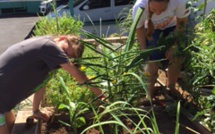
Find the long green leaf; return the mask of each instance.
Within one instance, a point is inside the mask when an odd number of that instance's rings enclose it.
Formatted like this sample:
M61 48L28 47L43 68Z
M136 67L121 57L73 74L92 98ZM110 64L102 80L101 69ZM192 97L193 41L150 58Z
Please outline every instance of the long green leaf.
M175 132L174 134L179 134L179 125L181 124L179 124L180 110L180 102L179 100L177 107L176 119Z
M139 8L137 11L137 13L135 17L134 22L133 22L129 33L128 38L126 42L126 46L125 50L126 52L130 50L132 48L134 40L135 33L136 31L136 27L139 21L144 10L143 8Z
M153 49L148 49L144 50L135 57L137 58L135 58L129 63L130 64L126 66L126 68L125 72L126 72L130 69L142 63L144 62L142 61L146 61L150 53L156 50L160 50L163 46L159 46L161 47L151 48Z
M112 51L114 52L116 51L112 48L113 46L113 44L107 41L102 38L98 37L95 35L86 31L84 31L84 35L91 38L92 39L93 39L101 45L105 47L106 48L107 48Z

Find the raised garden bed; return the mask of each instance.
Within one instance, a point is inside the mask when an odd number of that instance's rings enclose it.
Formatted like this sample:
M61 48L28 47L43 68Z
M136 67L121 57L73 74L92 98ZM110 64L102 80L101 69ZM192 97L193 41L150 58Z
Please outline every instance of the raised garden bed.
M172 99L172 97L167 94L161 94L156 97L167 105L163 106L159 105L161 104L155 103L154 104L154 108L156 119L159 129L160 133L166 134L170 134L174 133L176 124L176 117L171 115L168 108L173 105L174 105L174 99ZM34 130L36 134L63 134L72 133L72 128L66 126L59 122L59 120L66 122L69 122L69 115L64 113L62 114L57 113L59 114L53 114L52 119L47 123L38 122L34 124L35 125L31 127L31 129L24 127L26 128L21 130L27 132L27 134L30 130ZM179 134L208 134L212 133L210 132L205 128L197 121L192 121L193 116L188 112L183 112L180 114L179 123ZM85 126L78 128L78 133L81 133L84 129L90 125L92 125L92 120L93 114L91 113L85 113L87 114L83 114L87 122ZM91 129L86 132L88 134L99 134L99 131L98 127L94 127L96 128ZM134 129L134 127L129 120L124 120L122 119L124 123L130 130ZM112 129L110 125L104 125L103 130L105 130L105 134L109 134L109 130ZM145 110L151 110L151 106L146 106L145 103L142 103L141 108ZM160 79L160 82L164 84L164 80L166 79L164 76L163 72L159 74L163 76L162 78L164 79ZM138 122L138 118L132 115L131 119ZM121 129L120 134L127 134L126 130ZM164 85L159 85L162 86L166 86ZM20 124L15 124L18 125ZM18 133L13 133L16 134Z
M68 120L68 116L64 115L58 116L60 115L56 115L55 120L51 123L45 124L47 123L42 123L42 127L41 134L64 134L71 133L71 128L63 126L58 120L62 120L66 121ZM156 112L156 114L157 122L159 126L160 133L167 134L171 134L174 132L175 126L175 119L172 117L171 117L165 112L161 110L160 112L160 110ZM186 116L182 115L180 117L180 134L202 134L202 133L194 123L189 120ZM87 130L87 134L94 134L99 133L99 129L98 128L96 129L90 129L88 132ZM105 134L109 134L109 129L113 129L107 125L104 126ZM130 122L125 120L125 124L128 128L133 129L134 126L130 125L131 124ZM78 133L80 133L86 126L81 128L80 128ZM127 132L123 132L123 130L119 133L123 134L127 134ZM138 118L132 117L133 121L134 121ZM206 134L205 132L204 134Z

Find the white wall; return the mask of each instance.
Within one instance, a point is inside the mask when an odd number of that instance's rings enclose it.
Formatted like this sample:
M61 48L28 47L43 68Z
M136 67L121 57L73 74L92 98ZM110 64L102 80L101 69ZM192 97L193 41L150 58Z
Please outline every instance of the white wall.
M211 10L215 8L215 0L206 0L208 1L206 9L206 15L208 15L209 14ZM203 1L205 0L199 0L199 2L193 5L196 6L197 6L205 2ZM203 12L204 11L201 11L197 12L197 15L201 15Z

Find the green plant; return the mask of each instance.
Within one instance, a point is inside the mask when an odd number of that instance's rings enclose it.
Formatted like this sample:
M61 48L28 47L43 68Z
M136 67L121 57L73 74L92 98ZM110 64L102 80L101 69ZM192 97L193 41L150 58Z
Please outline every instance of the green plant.
M116 134L124 132L125 133L131 133L129 134L138 133L149 133L147 134L154 133L159 133L156 122L152 121L155 120L151 117L149 112L139 108L136 108L132 106L128 103L123 101L117 101L105 107L101 106L99 110L103 112L98 112L94 109L95 118L91 126L88 127L80 133L82 134L89 130L93 128L98 128L101 133L104 134L104 132L103 127L108 126L109 130L108 128L110 134ZM129 125L133 127L131 128L128 127L128 123ZM153 126L153 129L149 127L147 126Z
M60 122L67 126L72 127L75 134L77 134L77 128L78 128L86 124L85 118L81 116L79 116L87 111L89 111L89 106L88 104L81 101L72 102L70 98L69 90L67 88L62 77L60 77L59 80L64 91L64 92L66 95L67 102L65 103L61 103L58 108L58 109L63 110L63 109L67 109L69 114L69 123L68 123L61 121ZM83 93L82 95L84 95Z
M215 117L215 94L207 96L200 96L198 100L199 108L199 109L194 118L194 120L197 119L201 122L200 123L212 132L215 132L215 119L214 121Z
M74 102L75 102L80 99L84 102L89 102L94 96L86 87L78 84L66 71L62 69L58 69L56 73L52 77L46 86L47 90L46 91L46 98L45 105L54 106L56 109L61 103L65 103L67 102L66 95L63 89L59 80L59 76L63 78L68 90L69 90L69 96L71 101Z
M157 125L158 125L152 109L148 111L144 110L140 108L134 107L128 103L124 101L117 101L107 106L101 106L99 110L97 111L92 106L95 115L93 123L82 131L81 134L82 134L94 128L98 129L101 134L107 133L110 134L126 133L131 134L137 133L146 134L156 133L156 134L160 133ZM179 128L180 122L179 124L180 110L180 102L178 102L177 106L176 115L175 113L176 119L175 134L179 134ZM108 129L108 132L104 131Z
M60 17L56 15L56 17L55 18L45 17L41 18L36 25L36 30L35 28L34 33L36 36L51 35L62 35L70 34L79 35L80 30L83 26L83 22L76 20L71 16L64 15Z
M180 100L177 105L177 107L176 111L177 111L176 115L176 119L175 132L174 134L178 134L179 132L179 124L180 126L179 122L180 110Z
M192 72L192 76L191 83L193 84L194 88L197 88L207 86L214 87L215 85L215 61L214 63L215 57L214 51L215 49L215 43L214 45L215 39L214 29L215 25L215 18L213 17L215 14L215 10L212 10L208 17L204 20L197 24L195 30L195 38L194 38L190 47L191 55L190 63L190 67L188 69L189 72Z
M152 108L150 120L153 130L149 129L142 119L144 117L148 117L144 114L140 114L136 111L144 111L137 108L131 107L130 103L135 100L139 93L143 93L147 94L146 85L142 78L143 77L139 73L140 65L144 63L148 56L150 52L160 48L149 49L143 51L138 49L138 44L134 41L135 28L140 15L142 14L142 10L139 10L138 14L131 28L126 44L118 47L111 43L90 33L85 32L82 34L88 38L92 38L101 45L101 49L97 50L93 44L83 41L87 47L89 49L94 52L94 56L86 57L79 61L81 65L88 67L86 73L94 74L95 76L93 79L96 85L100 86L100 88L104 89L107 95L108 99L108 104L105 104L105 108L106 107L102 113L99 113L94 110L95 117L95 121L92 126L86 129L81 133L83 133L89 129L98 126L101 133L105 133L104 132L101 126L107 124L112 125L113 131L112 133L118 133L120 126L128 132L133 134L123 123L120 119L121 117L125 117L129 119L135 126L134 132L138 131L142 132L145 131L150 134L153 131L158 133L159 132L155 116L153 109ZM137 123L132 122L132 119L128 118L127 113L133 113L130 115L135 115L139 117L141 121ZM106 114L111 114L112 117L108 118L105 122L100 122L100 119ZM125 114L123 110L130 111ZM140 96L144 98L144 95ZM142 130L143 126L145 130ZM149 97L150 103L151 101Z
M187 66L186 67L186 71L190 74L188 79L192 89L196 94L194 97L195 101L198 102L198 111L197 111L194 119L199 119L202 124L207 127L207 128L213 132L215 131L214 128L214 115L215 117L214 108L215 98L213 92L211 92L211 95L207 96L201 94L200 89L203 88L208 88L209 90L214 91L215 89L215 52L214 54L215 47L215 43L214 45L215 39L215 33L214 35L215 27L215 21L214 14L215 16L215 11L213 8L209 14L209 15L204 18L195 26L195 30L194 32L195 36L192 41L190 47L189 45L188 49L190 52L190 58L188 61L189 65Z
M88 42L82 41L90 50L95 52L94 56L87 57L82 59L80 64L85 66L89 69L85 73L93 73L96 77L92 79L100 83L100 88L105 88L109 96L109 101L113 102L119 100L125 100L131 102L136 95L141 92L145 94L146 84L141 79L147 76L140 77L141 74L139 74L140 65L144 64L144 62L147 58L150 52L161 48L155 48L142 51L143 50L139 50L137 42L134 39L135 30L135 26L138 20L138 16L136 20L132 26L126 44L122 44L117 47L116 44L109 42L102 38L96 36L92 34L85 31L83 32L83 36L87 38L91 38L95 40L99 44L100 50L96 49L99 47L95 47L95 45Z

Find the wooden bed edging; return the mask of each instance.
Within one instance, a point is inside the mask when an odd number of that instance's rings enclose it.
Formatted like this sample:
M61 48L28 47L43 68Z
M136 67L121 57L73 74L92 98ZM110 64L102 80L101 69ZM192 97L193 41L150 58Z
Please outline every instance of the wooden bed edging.
M199 132L200 130L201 134L212 134L212 132L211 132L202 125L200 123L198 120L193 120L194 116L190 113L187 111L181 113L194 124L198 129ZM162 81L158 78L157 81L160 85L166 88L166 82ZM168 94L164 95L168 98L170 98L172 97L168 95ZM189 101L192 103L194 102L191 102L193 100L186 100L188 103ZM183 98L183 94L182 93L181 98ZM208 89L207 92L209 92ZM207 90L202 90L205 91ZM183 90L182 88L181 90Z
M34 119L34 123L30 126L27 126L26 121L27 118L32 115L32 111L18 111L17 115L16 116L15 122L13 127L12 132L11 134L39 134L41 133L37 130L39 129L41 124L39 124L39 121L35 120Z
M211 132L204 127L204 126L200 124L200 122L196 120L193 120L193 115L191 115L187 110L186 112L182 112L182 114L188 118L199 130L201 133L202 134L212 134L212 132Z
M111 43L118 43L125 44L126 40L127 40L127 36L124 36L120 37L111 37L105 38L103 39ZM84 39L84 41L94 44L96 46L98 46L100 44L94 40L96 39Z

